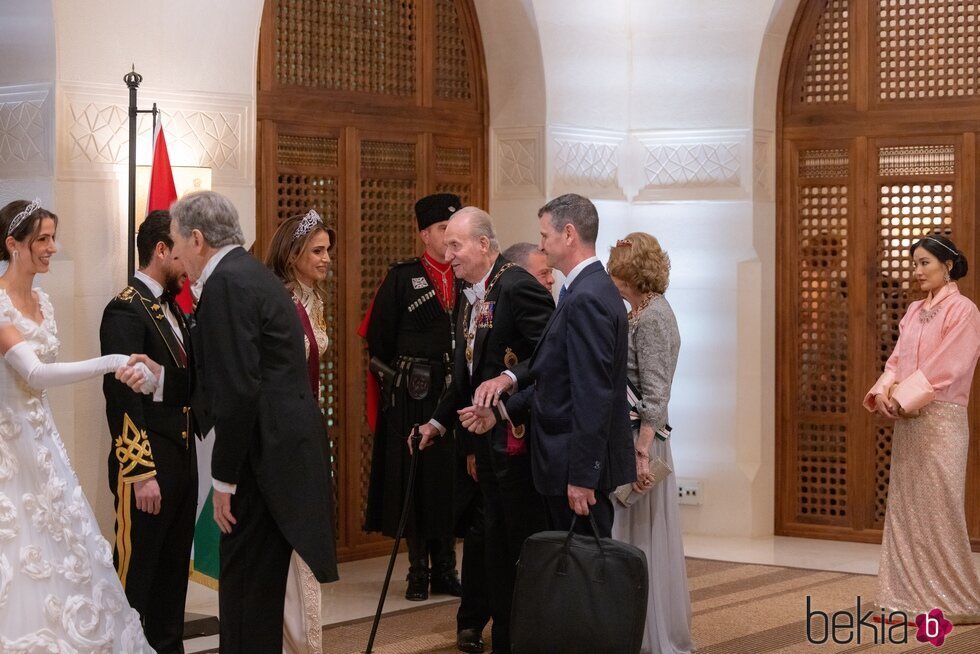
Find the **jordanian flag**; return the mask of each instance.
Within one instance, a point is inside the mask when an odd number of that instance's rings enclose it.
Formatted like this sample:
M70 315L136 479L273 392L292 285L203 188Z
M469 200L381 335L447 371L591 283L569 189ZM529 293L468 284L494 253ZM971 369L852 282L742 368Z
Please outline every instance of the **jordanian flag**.
M213 491L211 483L211 461L214 436L212 431L205 439L197 441L198 475L199 479L198 490L197 513L191 563L191 580L217 590L220 568L220 560L219 549L220 531L213 517Z

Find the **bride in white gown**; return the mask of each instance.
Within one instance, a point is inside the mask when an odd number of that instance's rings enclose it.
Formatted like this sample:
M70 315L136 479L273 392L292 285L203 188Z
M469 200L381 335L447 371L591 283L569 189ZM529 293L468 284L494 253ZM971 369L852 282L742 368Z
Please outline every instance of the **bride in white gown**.
M55 251L56 216L34 204L16 200L0 210L0 234L4 239L0 259L10 263L0 279L0 441L0 652L21 654L152 653L144 637L137 612L130 607L114 569L111 548L98 529L94 514L80 487L52 418L45 389L127 369L127 356L115 355L71 363L54 363L60 348L52 306L45 292L32 286L34 274L48 271L50 257ZM144 393L154 382L144 368Z

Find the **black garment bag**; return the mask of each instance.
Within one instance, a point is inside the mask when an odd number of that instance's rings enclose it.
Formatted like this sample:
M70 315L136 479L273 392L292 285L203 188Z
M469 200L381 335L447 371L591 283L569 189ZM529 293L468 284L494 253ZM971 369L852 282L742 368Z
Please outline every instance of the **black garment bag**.
M648 572L645 554L634 546L612 539L599 537L594 518L589 515L594 537L573 533L576 516L569 531L545 531L530 536L524 543L518 564L511 621L512 650L514 654L635 654L640 651L645 624L648 593Z

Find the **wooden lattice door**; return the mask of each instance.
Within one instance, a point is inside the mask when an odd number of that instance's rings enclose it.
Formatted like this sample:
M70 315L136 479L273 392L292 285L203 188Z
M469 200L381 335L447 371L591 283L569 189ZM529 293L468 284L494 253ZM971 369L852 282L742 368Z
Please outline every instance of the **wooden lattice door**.
M980 130L977 41L980 13L977 3L952 0L811 0L800 7L785 56L780 91L777 248L777 431L776 530L778 534L877 542L880 538L887 503L892 424L867 413L860 405L864 394L880 373L897 339L898 324L908 304L921 296L910 283L909 246L924 235L940 231L954 239L972 262L976 249L977 134ZM977 501L977 447L971 447L967 496L968 525L975 549L980 545L980 505ZM971 297L977 287L975 269L958 284ZM971 425L976 425L977 403L971 406Z
M435 192L455 192L468 204L484 205L487 191L486 144L487 123L485 65L472 0L267 0L261 30L259 60L258 127L259 137L256 251L262 254L280 220L315 207L339 235L329 282L331 296L327 312L331 345L322 363L323 409L331 428L340 557L345 560L381 554L390 546L384 539L362 532L373 440L365 416L367 360L357 328L390 263L419 254L413 206L418 197Z

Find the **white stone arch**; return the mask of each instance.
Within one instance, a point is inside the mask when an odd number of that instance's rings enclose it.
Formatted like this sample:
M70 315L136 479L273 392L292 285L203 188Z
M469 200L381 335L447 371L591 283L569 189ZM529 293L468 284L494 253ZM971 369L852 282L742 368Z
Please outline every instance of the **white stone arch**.
M506 3L495 0L474 0L480 27L486 64L489 102L489 152L490 176L489 211L495 218L501 242L507 244L521 240L537 240L536 211L544 204L547 187L546 145L547 91L544 60L533 0L514 0Z
M804 0L774 0L760 44L757 64L753 81L752 198L752 244L758 258L739 264L739 293L740 297L738 379L736 394L737 450L736 458L740 469L752 478L752 515L751 536L771 534L774 528L775 456L775 320L777 308L775 302L776 194L776 127L783 56L797 10Z

